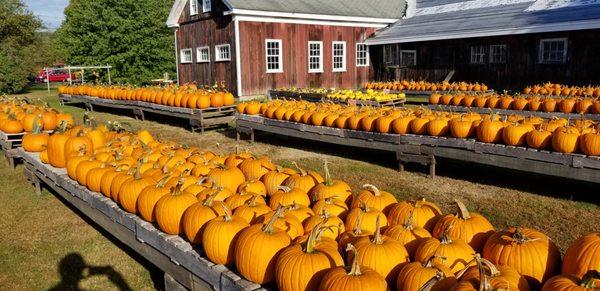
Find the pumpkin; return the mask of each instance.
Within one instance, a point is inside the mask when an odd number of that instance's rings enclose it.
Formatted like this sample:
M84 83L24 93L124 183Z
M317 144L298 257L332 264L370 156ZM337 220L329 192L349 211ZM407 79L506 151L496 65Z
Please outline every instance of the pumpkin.
M581 237L571 243L564 255L564 260L562 266L562 273L573 275L577 277L583 277L588 271L593 270L600 271L600 247L600 233L596 232L597 233L591 233Z
M362 187L364 190L359 193L352 201L352 208L357 208L363 203L369 207L382 211L384 213L388 213L390 209L397 201L396 197L392 194L388 192L384 191L380 191L376 186L369 184L364 184Z
M313 204L312 209L315 213L321 213L324 209L329 213L338 217L343 220L345 220L349 209L346 203L338 198L330 197L331 198L322 199L317 201Z
M119 196L119 204L128 212L133 213L137 213L137 202L140 194L145 188L154 184L154 180L150 178L144 177L141 174L141 168L142 167L138 166L134 175L133 178L123 183L119 191L118 198Z
M277 259L275 271L275 275L277 286L279 290L316 290L320 283L324 275L325 271L331 268L344 265L343 260L338 252L336 247L332 247L326 244L317 244L317 236L328 228L321 222L313 228L304 244L295 243L282 250Z
M236 167L227 167L223 165L218 165L218 167L211 170L207 176L214 184L222 186L226 188L232 192L236 192L239 186L246 180L244 175L240 169Z
M445 136L449 130L449 119L445 117L439 117L427 123L427 133L432 136Z
M389 286L394 286L399 272L404 265L410 261L409 255L406 249L402 243L392 238L381 234L380 222L381 216L376 219L376 227L373 235L359 238L353 243L360 258L359 264L370 268L382 275L387 281Z
M321 225L328 228L322 232L322 236L330 238L335 239L340 235L344 228L344 223L339 217L329 214L326 209L323 209L322 212L317 215L314 215L308 218L303 222L304 228L304 233L310 233L317 225Z
M22 139L22 146L25 151L30 152L40 152L44 151L47 147L49 139L49 134L42 132L42 126L41 128L37 122L35 125L31 132L31 133L24 135Z
M479 124L477 128L477 137L481 142L490 143L497 143L501 140L502 136L502 131L504 127L504 123L498 120L494 120L494 115L492 115L490 119L483 120Z
M64 121L59 127L59 129L53 135L49 137L47 149L49 161L51 165L57 168L66 168L66 163L65 144L70 137L66 134L64 132L66 128L66 124Z
M274 164L267 159L269 158L264 157L259 159L246 159L238 166L244 175L247 181L256 180L261 180L262 176L271 171L275 169Z
M295 202L296 203L306 206L310 206L310 200L307 193L301 189L297 188L291 189L285 186L278 186L279 190L272 195L269 201L269 205L272 209L276 209L280 205L288 206Z
M567 126L569 127L561 127L555 130L552 137L552 146L554 150L563 153L572 153L576 151L579 147L579 140L580 134L578 128Z
M240 206L234 210L233 215L237 216L245 220L251 224L256 224L258 217L263 215L273 210L268 206L266 204L260 195L254 195L248 202L241 206Z
M97 160L93 157L89 157L89 158L83 161L78 164L75 170L76 181L81 185L83 186L87 186L86 181L87 183L87 176L89 172L93 169L101 166L102 162Z
M377 272L367 267L360 266L360 256L355 248L352 244L348 244L346 250L352 252L353 259L350 268L342 267L336 267L331 269L324 274L320 282L318 290L321 291L339 291L337 290L354 291L388 290L388 286L384 277Z
M272 216L265 224L255 224L242 230L239 234L235 243L235 250L234 259L236 268L241 275L248 280L258 284L264 284L273 283L275 278L276 263L279 255L284 248L290 245L291 239L287 232L274 226L280 215L284 214L281 207L276 214Z
M533 229L521 228L520 227L512 228L496 232L488 238L483 250L483 257L488 260L497 265L507 265L512 267L526 277L532 288L539 288L542 283L554 275L559 273L560 267L560 255L557 247L546 235Z
M424 262L413 262L406 265L398 274L396 286L398 291L418 291L422 290L441 291L449 290L458 282L453 272L449 268L442 264L433 262L434 257L432 256Z
M238 187L237 192L242 193L246 192L250 192L258 194L266 197L267 196L266 192L266 188L264 184L259 180L249 180L244 182Z
M148 186L142 190L138 197L136 205L138 214L146 221L151 222L156 222L155 207L157 202L164 196L170 193L170 188L166 187L166 182L170 177L169 173L160 180L155 184Z
M387 219L384 214L384 213L377 209L368 207L366 204L362 204L360 207L352 209L348 214L345 221L345 227L346 231L352 230L356 225L356 221L360 219L361 223L360 228L370 232L374 232L376 228L376 221L380 218L380 226L387 226L388 224Z
M195 195L198 200L202 201L206 199L210 196L214 196L213 200L216 201L225 201L228 197L233 196L235 192L230 191L228 188L223 188L225 187L215 184L214 184L209 188L207 188L196 195ZM186 193L190 193L192 192L188 192Z
M424 239L417 249L415 256L415 261L426 262L429 258L433 257L433 263L438 264L442 264L450 269L455 273L456 273L464 269L467 264L475 254L475 250L467 243L461 240L452 240L449 235L449 227L444 232L440 239L434 238L428 238Z
M469 212L465 205L461 201L455 200L458 210L454 215L450 214L443 217L436 223L433 232L433 236L440 239L445 230L449 229L449 237L454 240L462 240L466 242L475 250L479 252L481 251L488 237L494 232L494 228L490 222L483 216L477 213Z
M264 184L266 188L266 191L269 196L272 195L279 190L278 186L281 186L284 181L291 175L296 173L294 170L277 166L276 169L269 172L262 176L261 180Z
M572 275L560 275L550 278L543 286L542 291L587 291L596 290L600 289L600 274L598 270L593 270L588 272L580 281L579 278Z
M182 192L181 187L184 185L182 180L170 193L160 198L156 204L155 211L156 221L162 231L168 234L177 235L183 232L182 222L182 218L186 209L198 201L193 195L186 194Z
M206 223L202 232L201 241L204 252L209 260L216 264L229 265L233 265L235 251L234 247L236 243L238 235L242 230L249 226L248 222L242 218L232 215L230 210L226 205L221 205L223 208L223 215L215 218Z
M310 191L309 194L313 201L316 201L321 199L325 199L331 197L335 197L347 201L352 198L352 192L350 186L346 182L336 179L332 179L329 169L327 160L324 164L325 179L316 184Z
M502 131L502 138L504 143L511 146L521 146L525 144L528 133L534 129L532 125L526 124L520 124L515 122L515 123L506 126Z
M582 152L587 155L597 156L600 155L600 132L597 128L595 133L591 132L583 134L580 138L580 147Z
M304 234L304 228L301 220L294 215L286 212L287 208L283 206L279 206L276 210L266 213L262 215L257 219L257 223L261 223L264 224L270 221L273 216L277 216L274 222L274 226L283 230L287 232L292 240Z
M206 199L192 204L185 210L181 219L183 231L185 234L188 241L193 244L200 244L205 224L209 221L221 215L224 215L225 208L227 208L224 202L215 200L218 193L218 191L213 191Z
M441 217L442 213L440 209L437 205L423 198L415 201L403 201L392 206L389 211L387 218L391 225L402 224L406 224L411 216L416 227L422 227L431 232L436 224L437 220Z
M403 244L412 259L413 258L418 247L423 240L423 239L431 237L431 234L425 229L421 227L414 225L413 218L413 214L411 213L408 220L405 224L398 224L387 227L384 234L387 236L396 240Z
M469 119L465 119L464 115L459 118L455 118L451 120L450 119L449 125L450 131L452 136L456 138L467 138L473 135L474 133L473 121Z
M527 280L513 268L509 266L496 266L487 260L482 258L479 254L475 254L475 259L476 265L467 268L458 275L461 279L461 281L451 289L454 291L466 291L489 290L513 290L526 291L530 290Z
M111 188L113 180L122 173L127 170L127 166L123 165L119 165L114 168L107 171L103 174L100 183L100 193L109 198L111 198L110 188Z
M410 126L413 119L415 119L415 116L409 115L410 116L401 117L396 119L392 121L391 126L395 134L406 134L410 133Z
M357 240L363 237L367 237L371 235L373 232L362 230L362 214L358 216L358 217L355 221L355 225L353 229L349 231L346 231L340 235L338 239L339 243L339 246L342 247L350 243L354 244Z
M552 139L552 132L546 130L541 127L538 127L540 128L531 131L527 134L526 139L527 145L535 149L543 149L547 148L550 143Z

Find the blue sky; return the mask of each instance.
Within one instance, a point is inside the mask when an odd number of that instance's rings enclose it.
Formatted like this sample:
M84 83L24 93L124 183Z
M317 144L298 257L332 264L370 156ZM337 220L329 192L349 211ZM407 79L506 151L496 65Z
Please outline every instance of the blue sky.
M53 30L57 29L64 18L64 14L63 13L64 9L68 4L70 0L24 0L24 2L32 12L40 18L48 29Z

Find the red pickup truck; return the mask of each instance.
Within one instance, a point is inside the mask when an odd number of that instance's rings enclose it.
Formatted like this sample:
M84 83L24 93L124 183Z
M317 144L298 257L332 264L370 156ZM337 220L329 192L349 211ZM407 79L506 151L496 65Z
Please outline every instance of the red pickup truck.
M53 70L49 70L48 73L49 77L48 78L49 82L65 82L69 81L69 78L73 80L77 78L76 77L75 74L71 74L70 77L68 71L60 69L55 69ZM41 70L36 78L36 81L41 83L42 82L46 82L47 75L45 70Z

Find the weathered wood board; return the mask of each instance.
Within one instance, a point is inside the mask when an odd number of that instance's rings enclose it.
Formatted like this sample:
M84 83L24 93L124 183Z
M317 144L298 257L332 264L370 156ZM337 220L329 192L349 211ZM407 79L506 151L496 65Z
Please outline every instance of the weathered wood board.
M582 118L596 121L600 121L600 114L581 114L573 113L551 112L534 111L520 110L510 110L494 108L493 111L494 112L501 115L512 115L514 114L528 116L532 115L541 117L545 119L550 119L554 117L569 119L573 120ZM464 112L475 112L483 114L490 114L490 108L470 107L463 106L443 105L429 105L428 108L432 110L441 111Z

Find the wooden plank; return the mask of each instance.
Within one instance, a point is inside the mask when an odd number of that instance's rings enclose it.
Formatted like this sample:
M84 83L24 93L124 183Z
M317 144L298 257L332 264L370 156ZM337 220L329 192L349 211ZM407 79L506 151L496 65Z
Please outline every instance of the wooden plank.
M513 115L515 114L529 116L529 115L538 116L546 119L550 119L554 117L569 119L580 119L582 118L596 121L600 121L600 114L584 114L555 112L528 111L526 110L509 110L494 108L493 111L498 114L503 115ZM490 112L490 108L470 107L461 106L445 105L429 105L428 108L432 110L441 111L464 112L476 112L481 114L485 114Z

